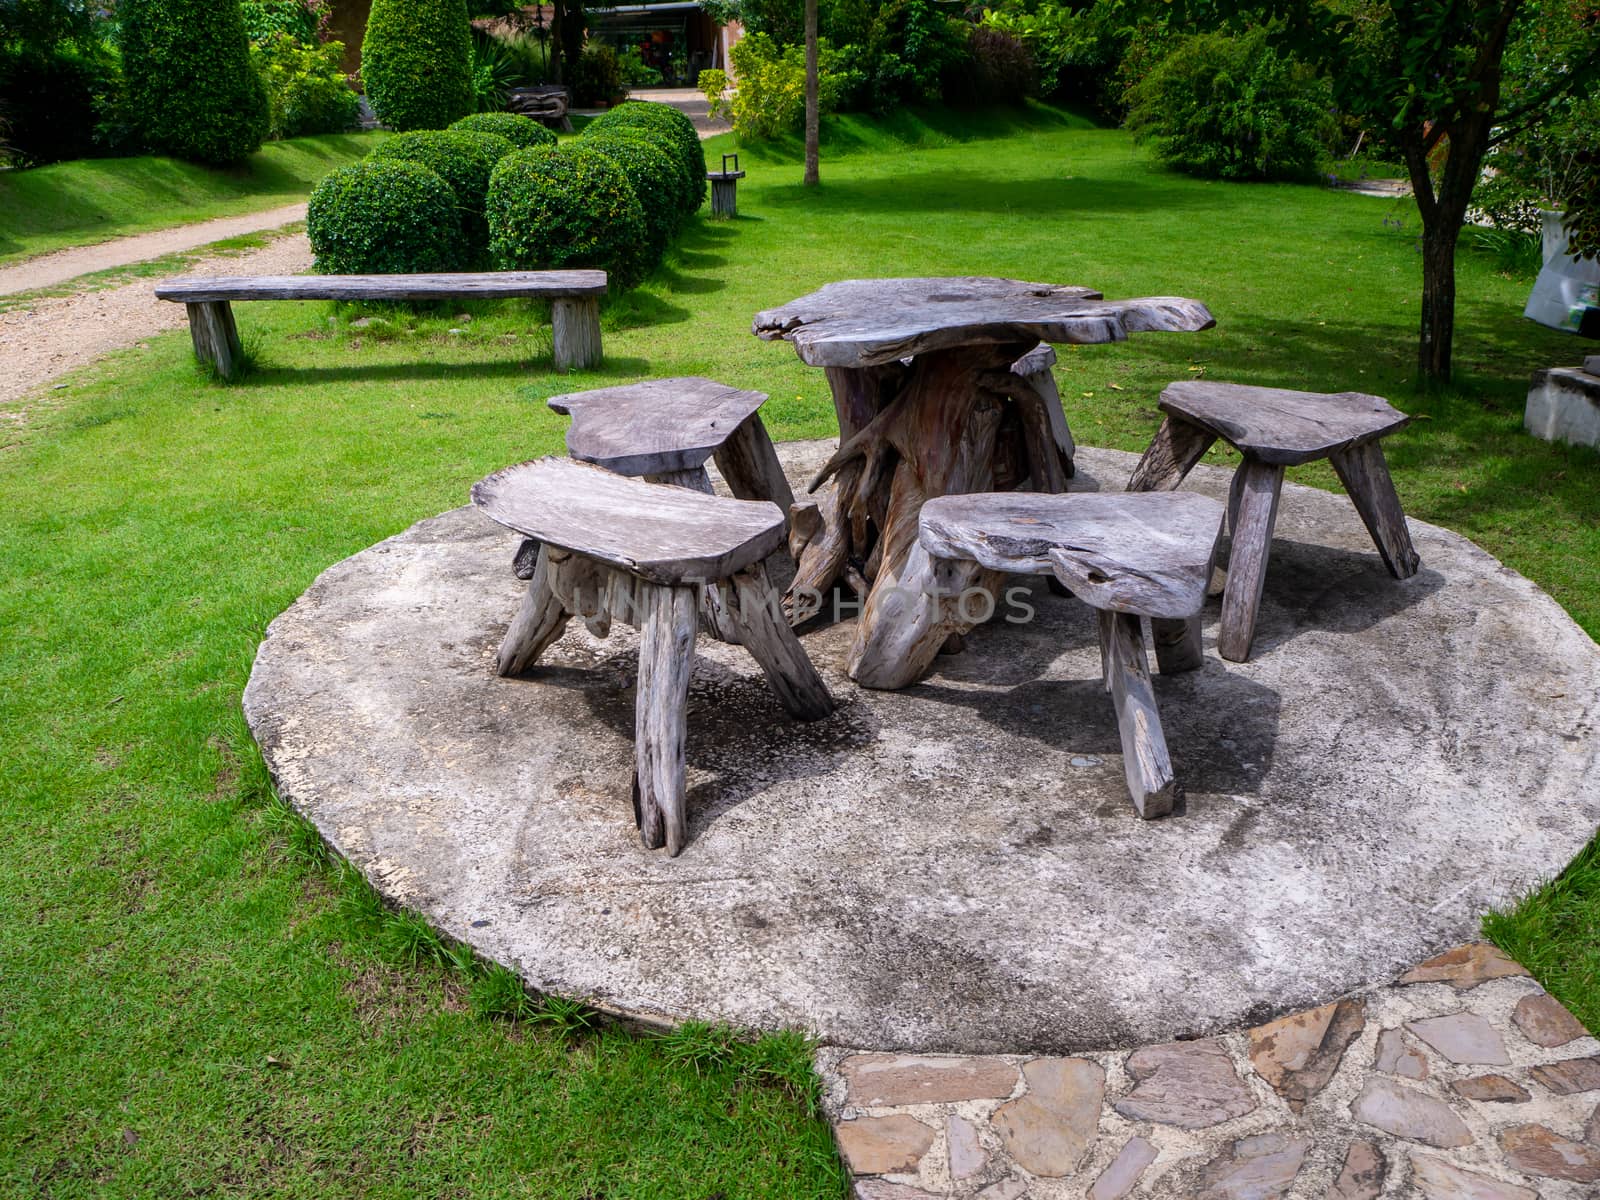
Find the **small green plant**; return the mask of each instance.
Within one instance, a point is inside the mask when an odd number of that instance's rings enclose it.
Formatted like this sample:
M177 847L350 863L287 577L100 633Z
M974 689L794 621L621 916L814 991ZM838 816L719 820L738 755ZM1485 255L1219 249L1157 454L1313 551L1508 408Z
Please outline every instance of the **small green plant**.
M683 165L688 181L684 197L684 216L690 216L704 203L708 190L704 151L697 132L687 116L666 104L638 101L631 101L620 105L598 118L585 129L585 135L619 127L630 127L642 130L652 137L674 147Z
M269 132L270 118L265 89L251 62L238 0L124 0L117 7L117 29L127 93L127 106L148 145L174 156L203 163L226 164L238 162L257 150Z
M508 139L516 149L526 149L535 146L555 146L558 140L555 134L534 119L518 114L503 112L489 112L469 115L453 123L449 128L455 130L493 134Z
M641 281L648 267L642 249L646 236L643 210L623 171L610 157L581 140L558 149L536 148L515 152L500 161L491 178L487 202L491 254L498 265L506 269L598 268L606 271L614 289L627 290Z
M467 256L454 191L438 174L415 162L392 161L366 161L337 169L325 177L313 191L308 204L307 231L318 271L331 274L397 273L430 273L459 269Z
M416 163L431 170L446 182L454 193L460 225L470 256L481 256L487 252L488 238L485 205L490 178L496 165L515 148L509 140L495 134L453 129L417 131L396 135L379 144L367 158L372 162L404 161Z
M641 205L646 232L646 254L651 268L659 264L682 222L682 209L686 186L682 164L671 148L651 139L641 131L620 127L585 137L582 143L614 161L623 172Z
M362 48L362 78L368 100L383 123L396 130L441 129L477 109L473 77L473 45L464 0L373 0Z
M1310 177L1325 154L1335 127L1331 84L1313 70L1269 46L1265 28L1241 36L1210 32L1183 40L1130 92L1129 130L1152 145L1158 158L1182 171L1204 177L1237 180L1301 179Z
M731 113L731 102L726 94L728 89L728 80L726 72L720 69L706 69L699 72L698 85L708 102L708 116L713 120L727 118Z
M599 1022L599 1014L582 1003L547 994L527 1019L531 1022L549 1029L562 1039L569 1042L579 1040L595 1031Z
M1494 260L1497 270L1514 277L1525 277L1531 279L1538 274L1543 265L1543 240L1541 234L1514 228L1502 228L1483 226L1470 226L1467 231L1472 246Z
M482 114L503 111L510 90L522 81L522 69L519 57L514 51L499 40L475 30L472 36L472 76L476 109Z
M539 1010L538 1005L516 973L498 962L481 969L469 988L468 1001L474 1013L481 1018L496 1018L515 1021L532 1020Z
M802 46L779 47L764 33L754 33L742 38L729 53L739 84L731 99L721 101L719 109L730 114L736 131L745 139L764 140L800 129L803 121L805 98L805 66ZM823 42L819 47L819 109L825 113L837 110L846 96L861 89L864 76L845 67L843 55Z
M295 865L306 868L324 868L330 863L330 856L326 843L314 826L273 792L262 812L262 824L283 844L283 858Z
M421 914L407 910L390 915L383 923L380 939L380 948L385 959L392 964L405 966L414 969L420 965L445 965L448 960L448 952L439 934Z
M354 926L364 931L376 931L391 914L380 895L359 869L344 858L335 859L334 878L338 909L342 916Z

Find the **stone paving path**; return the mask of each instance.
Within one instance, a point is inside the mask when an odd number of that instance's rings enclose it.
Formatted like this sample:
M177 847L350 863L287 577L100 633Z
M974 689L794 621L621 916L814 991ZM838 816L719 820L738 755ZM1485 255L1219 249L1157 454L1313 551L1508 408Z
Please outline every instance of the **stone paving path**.
M860 1200L1078 1200L1377 1200L1381 1197L1419 1197L1423 1200L1578 1200L1600 1196L1600 1043L1514 962L1488 944L1475 942L1423 963L1389 986L1277 1020L1244 1033L1074 1057L902 1055L826 1047L818 1055L826 1108Z

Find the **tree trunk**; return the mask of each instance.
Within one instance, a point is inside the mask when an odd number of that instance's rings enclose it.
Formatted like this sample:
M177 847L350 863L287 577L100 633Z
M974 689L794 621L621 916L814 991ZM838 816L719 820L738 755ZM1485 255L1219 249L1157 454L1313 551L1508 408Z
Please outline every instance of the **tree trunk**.
M816 186L819 182L819 75L818 52L818 0L805 0L805 162L803 182L804 186Z
M1455 255L1461 224L1437 219L1431 223L1425 222L1422 243L1423 276L1418 357L1418 372L1421 379L1431 383L1448 383L1452 373L1453 329L1455 306Z

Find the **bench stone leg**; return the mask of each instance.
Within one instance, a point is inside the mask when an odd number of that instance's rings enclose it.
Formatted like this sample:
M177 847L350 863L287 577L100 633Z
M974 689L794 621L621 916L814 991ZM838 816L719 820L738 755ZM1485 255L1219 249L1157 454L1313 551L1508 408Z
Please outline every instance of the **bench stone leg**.
M1217 650L1222 658L1240 663L1249 659L1284 476L1284 468L1247 457L1239 468L1238 503L1232 538Z
M551 585L551 565L547 548L541 546L527 590L496 655L495 671L501 677L520 673L535 664L544 651L560 637L572 614L562 605Z
M226 301L185 303L195 355L201 362L211 364L221 379L231 379L235 374L242 351L230 303Z
M1150 819L1171 813L1176 789L1168 751L1153 694L1139 618L1132 615L1099 610L1100 639L1107 686L1115 708L1124 760L1126 781L1135 810L1141 818Z
M1131 492L1175 490L1217 437L1208 430L1167 415L1132 475L1126 489Z
M643 585L638 598L641 622L637 683L633 803L643 845L653 849L665 845L670 856L678 855L686 843L685 792L685 749L688 693L698 622L699 588Z
M737 573L727 585L737 601L730 611L738 627L741 642L761 668L773 692L790 715L802 720L818 720L833 712L834 703L824 683L784 617L780 593L773 588L762 563L756 563Z
M1420 567L1420 558L1413 545L1397 493L1379 442L1374 440L1331 454L1331 462L1362 518L1391 575L1399 580L1414 576Z
M1203 648L1200 618L1196 616L1186 619L1151 618L1152 638L1159 674L1170 675L1198 669L1203 665Z
M794 503L792 490L780 464L773 444L758 413L753 413L713 452L717 467L735 497L746 500L766 500L777 504L784 515L787 532L790 510Z
M590 296L558 299L553 302L552 315L554 365L557 372L598 366L602 360L602 350L598 298Z

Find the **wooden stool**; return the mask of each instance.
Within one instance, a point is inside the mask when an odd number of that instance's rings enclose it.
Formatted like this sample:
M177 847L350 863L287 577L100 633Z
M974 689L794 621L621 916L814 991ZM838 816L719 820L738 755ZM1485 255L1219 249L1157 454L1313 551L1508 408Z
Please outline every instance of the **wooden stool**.
M1016 574L1050 574L1099 613L1103 679L1115 705L1130 797L1140 818L1153 818L1171 813L1175 796L1174 776L1150 681L1140 618L1150 617L1158 667L1163 675L1195 669L1202 663L1200 616L1220 533L1223 507L1196 493L1130 494L1057 494L991 493L939 497L925 502L920 514L919 543L933 560L971 560L990 570ZM945 599L953 632L964 632L960 599Z
M815 720L833 711L831 696L782 615L778 593L769 585L762 561L783 541L783 517L773 505L711 496L687 488L648 483L570 460L548 458L503 469L472 486L472 500L488 517L538 542L537 556L526 593L496 655L496 672L504 677L529 669L559 636L572 616L582 616L591 633L604 638L615 619L641 631L637 685L633 795L635 815L645 846L678 854L685 843L684 760L688 693L702 588L715 581L726 600L726 614L785 709L798 719Z
M1219 436L1241 452L1243 460L1234 477L1228 505L1228 524L1232 539L1218 645L1222 658L1243 662L1249 657L1286 467L1328 457L1372 537L1391 575L1400 580L1415 575L1420 565L1379 441L1411 420L1381 397L1351 392L1326 394L1191 380L1172 383L1161 395L1164 422L1129 480L1129 492L1164 491L1175 488Z

